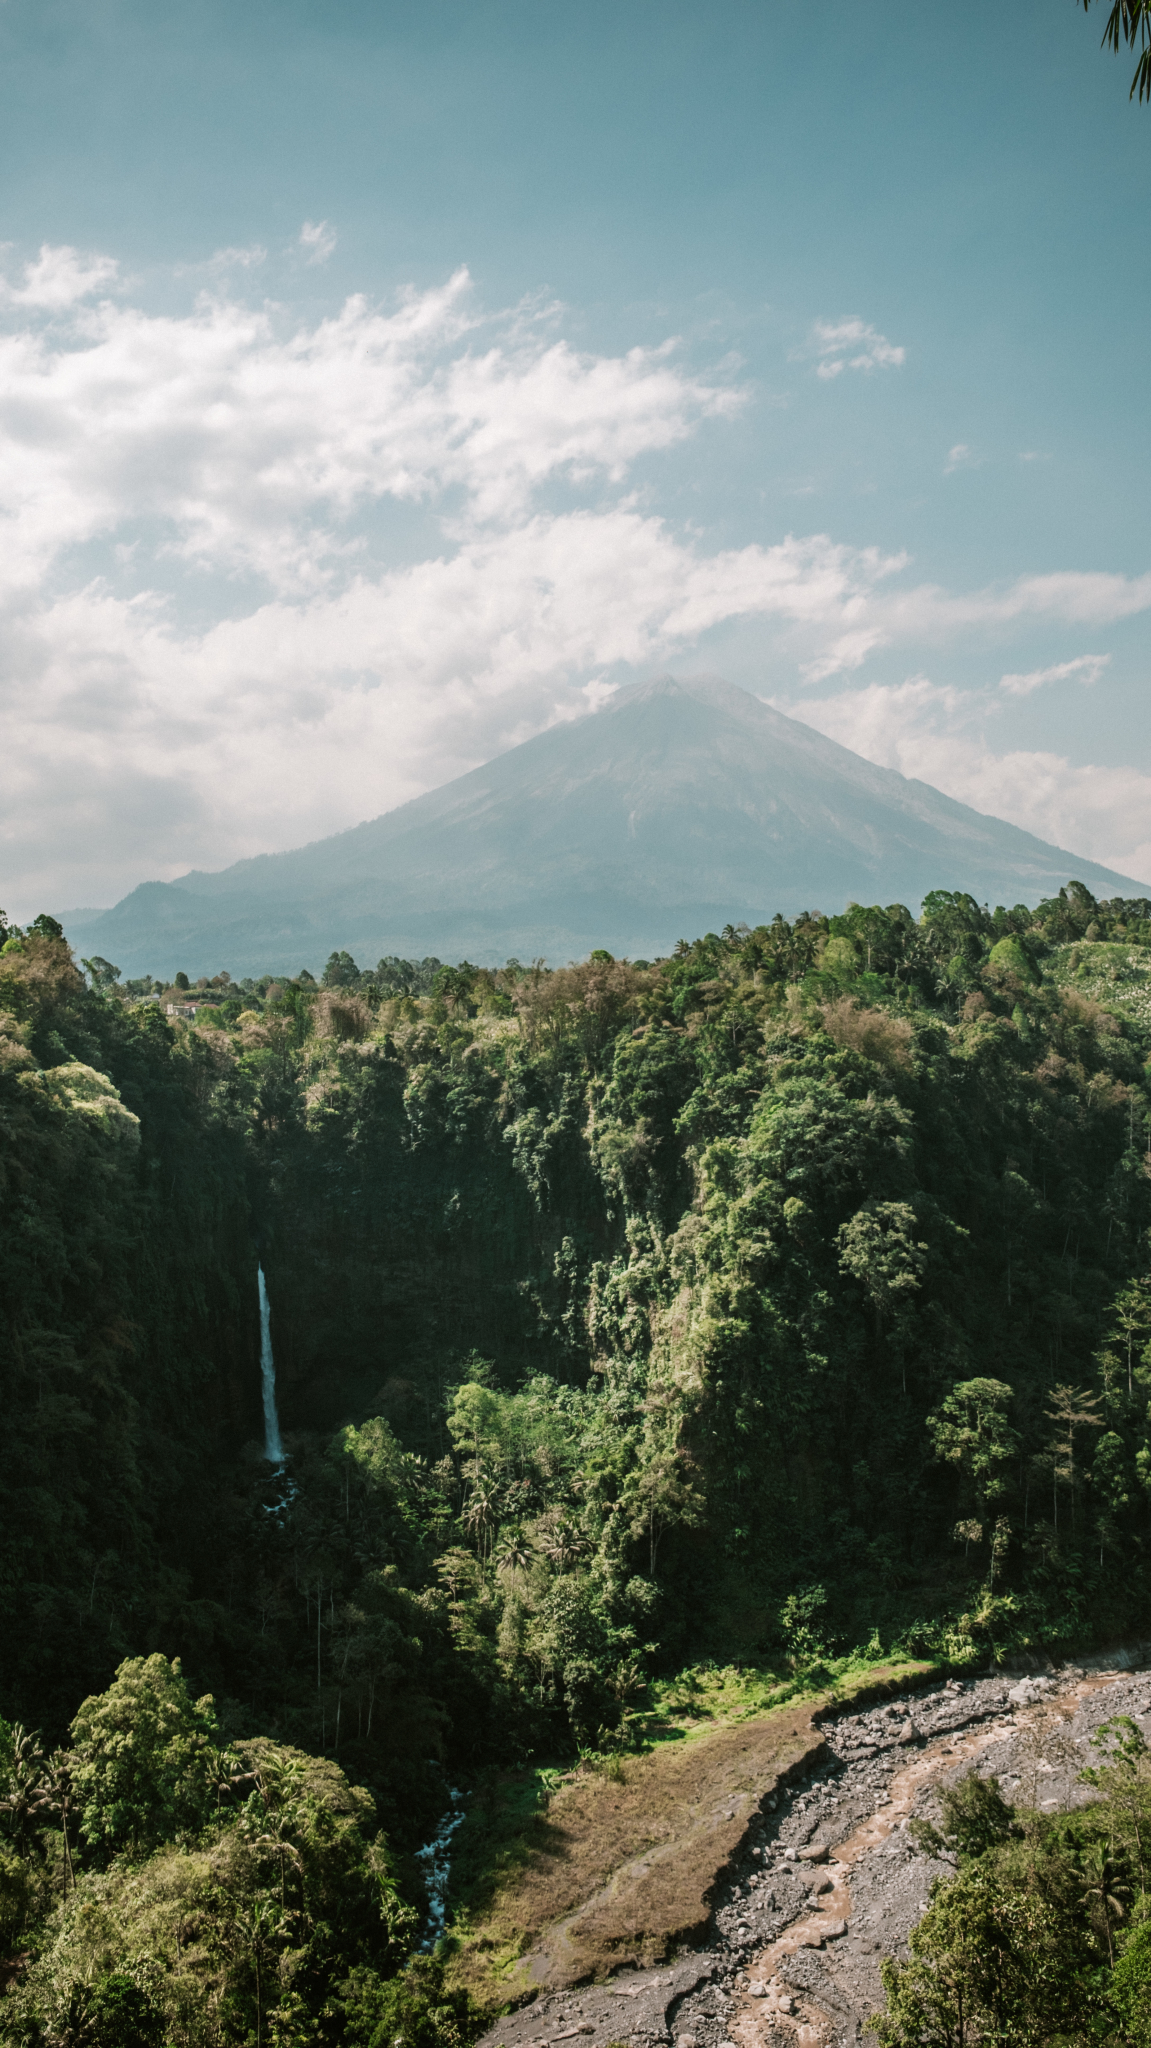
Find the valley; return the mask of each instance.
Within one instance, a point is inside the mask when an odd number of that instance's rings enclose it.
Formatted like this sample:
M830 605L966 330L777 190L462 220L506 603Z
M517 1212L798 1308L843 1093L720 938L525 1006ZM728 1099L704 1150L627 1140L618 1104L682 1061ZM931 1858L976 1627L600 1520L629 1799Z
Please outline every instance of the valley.
M964 1997L1007 2038L1143 2025L1144 1808L1151 1772L1140 1722L1114 1717L1097 1765L1072 1743L1102 1679L1067 1667L1146 1636L1151 1370L1151 1038L1145 1012L1148 903L1067 885L1033 911L933 891L918 918L899 903L710 933L647 963L596 950L566 969L330 956L321 977L182 976L174 997L93 957L82 974L51 917L7 934L0 952L0 1171L3 1177L0 1504L0 2039L65 2048L246 2048L249 2042L466 2048L494 2026L520 2043L590 2033L751 2048L768 2030L841 2041L883 2000L879 2048L911 2048ZM1052 1729L1046 1691L1012 1699L1007 1669L1058 1673Z

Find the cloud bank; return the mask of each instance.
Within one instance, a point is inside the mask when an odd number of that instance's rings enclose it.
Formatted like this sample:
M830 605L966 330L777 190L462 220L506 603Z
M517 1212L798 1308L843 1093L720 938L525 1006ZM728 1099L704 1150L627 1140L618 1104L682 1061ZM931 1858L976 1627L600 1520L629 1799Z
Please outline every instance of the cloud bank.
M881 765L929 783L983 813L1006 818L1048 841L1087 854L1120 872L1151 882L1151 776L1136 768L1077 765L1051 750L1012 748L997 753L988 739L994 710L990 693L966 692L916 676L896 685L872 684L822 699L777 702L778 707ZM1026 682L1032 686L1073 675L1089 684L1097 677L1100 657L1085 657L1031 677L1003 677L1003 684Z
M660 513L659 461L697 436L722 432L751 400L727 381L690 371L672 343L606 356L572 348L550 306L484 313L464 272L383 309L359 295L306 322L269 299L254 305L222 281L263 275L250 252L226 251L198 272L216 282L182 312L148 310L106 256L47 246L0 286L0 842L9 910L110 901L136 882L308 840L375 814L600 699L611 682L691 654L708 633L733 621L757 621L774 662L814 683L850 676L879 649L1001 629L1031 617L1097 626L1151 605L1151 580L1065 573L960 596L909 581L907 557L815 535L720 548ZM903 353L858 321L823 329L821 368L901 362ZM297 254L321 263L335 244L328 222L303 224Z

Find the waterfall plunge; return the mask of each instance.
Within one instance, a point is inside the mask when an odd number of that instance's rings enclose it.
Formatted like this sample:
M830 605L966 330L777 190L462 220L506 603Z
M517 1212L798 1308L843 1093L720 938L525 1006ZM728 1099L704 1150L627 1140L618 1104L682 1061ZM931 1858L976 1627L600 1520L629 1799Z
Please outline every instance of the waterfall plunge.
M270 1308L262 1265L258 1267L258 1288L260 1313L262 1394L265 1428L265 1459L279 1467L285 1462L278 1419L275 1389L275 1371L270 1329Z

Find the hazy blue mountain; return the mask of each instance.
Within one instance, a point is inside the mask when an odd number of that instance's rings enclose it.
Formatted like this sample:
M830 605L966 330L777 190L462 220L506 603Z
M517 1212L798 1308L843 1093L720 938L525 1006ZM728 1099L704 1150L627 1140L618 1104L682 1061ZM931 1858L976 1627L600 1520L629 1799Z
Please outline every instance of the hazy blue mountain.
M603 945L619 955L654 958L681 938L806 908L834 912L851 900L918 905L931 888L961 888L993 904L1034 903L1075 876L1099 896L1140 894L1146 887L866 760L718 678L662 679L628 689L596 714L551 729L480 768L369 822L293 851L241 861L218 873L192 872L172 884L144 883L110 911L69 922L69 936L83 954L99 952L130 974L295 972L305 965L317 973L333 948L347 948L363 966L386 954L502 963L509 955L563 962Z

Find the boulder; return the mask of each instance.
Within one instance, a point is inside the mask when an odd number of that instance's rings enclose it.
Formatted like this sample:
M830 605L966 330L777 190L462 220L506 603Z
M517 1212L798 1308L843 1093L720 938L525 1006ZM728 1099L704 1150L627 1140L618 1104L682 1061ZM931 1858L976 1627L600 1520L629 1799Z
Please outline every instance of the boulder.
M1047 1678L1036 1676L1028 1676L1009 1689L1007 1696L1008 1701L1012 1706L1023 1707L1036 1703L1050 1687L1051 1681Z

